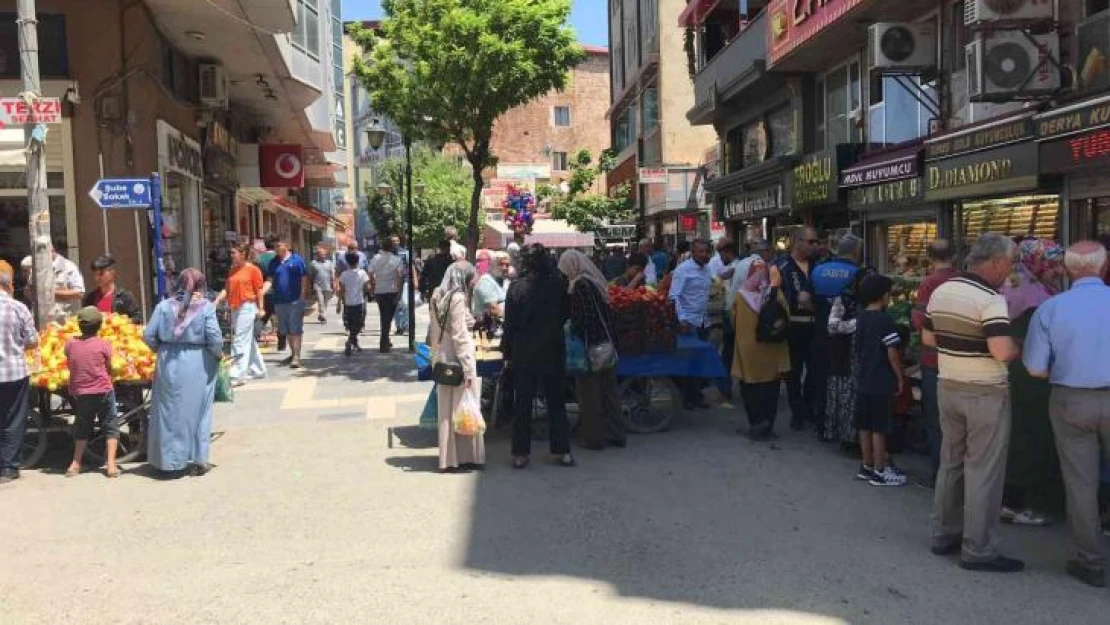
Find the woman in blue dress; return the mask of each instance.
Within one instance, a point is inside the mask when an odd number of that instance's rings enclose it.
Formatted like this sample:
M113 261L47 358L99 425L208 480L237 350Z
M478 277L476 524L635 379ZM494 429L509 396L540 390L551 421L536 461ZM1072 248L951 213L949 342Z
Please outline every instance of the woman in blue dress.
M145 330L144 339L157 354L157 362L152 391L152 403L148 433L148 462L159 471L175 472L187 469L194 475L204 475L210 468L208 460L213 405L219 361L222 355L223 340L213 304L205 298L205 277L198 269L190 268L182 272L175 295L157 305Z

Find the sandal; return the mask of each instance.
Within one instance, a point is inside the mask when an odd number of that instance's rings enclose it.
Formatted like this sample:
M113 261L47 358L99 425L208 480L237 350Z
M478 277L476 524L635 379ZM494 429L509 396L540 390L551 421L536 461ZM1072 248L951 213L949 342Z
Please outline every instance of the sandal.
M68 468L65 472L64 477L68 478L72 478L78 476L82 470L79 468Z
M527 467L530 462L530 458L527 456L514 456L512 459L512 469L523 469Z
M571 468L576 466L576 462L573 456L568 453L558 458L557 463L560 466L564 468Z
M105 469L105 476L108 478L118 478L121 473L120 469L118 467L113 469Z

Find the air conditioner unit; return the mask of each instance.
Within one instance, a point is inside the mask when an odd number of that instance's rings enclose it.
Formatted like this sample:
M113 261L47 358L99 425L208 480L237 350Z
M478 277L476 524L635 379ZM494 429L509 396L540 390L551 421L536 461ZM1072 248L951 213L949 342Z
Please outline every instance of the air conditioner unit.
M1043 35L1029 35L1022 31L999 31L981 35L966 47L968 94L973 101L1008 101L1050 94L1058 90L1062 84L1059 69L1050 59L1059 59L1059 36L1055 33Z
M202 105L217 108L228 108L228 79L225 69L218 65L208 64L200 64L199 69L199 100Z
M986 22L1001 21L1033 21L1050 19L1054 18L1054 0L967 0L965 4L965 25L971 26Z
M872 56L871 67L877 69L922 69L935 66L937 59L937 42L935 25L929 23L876 23L869 28Z
M1110 11L1096 14L1078 25L1077 32L1078 37L1077 80L1079 89L1086 92L1103 91L1110 88Z

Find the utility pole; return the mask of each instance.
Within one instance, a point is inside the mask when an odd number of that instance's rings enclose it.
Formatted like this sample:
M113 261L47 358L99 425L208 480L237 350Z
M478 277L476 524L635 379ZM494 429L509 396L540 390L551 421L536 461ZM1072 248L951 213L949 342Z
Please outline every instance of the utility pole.
M28 195L29 231L35 292L34 304L36 324L41 329L45 328L51 319L55 301L50 217L47 190L45 145L46 137L46 126L37 122L32 114L25 126L25 136L27 145L25 177ZM37 16L35 0L17 0L17 22L23 90L22 96L34 113L34 105L41 96L37 28Z

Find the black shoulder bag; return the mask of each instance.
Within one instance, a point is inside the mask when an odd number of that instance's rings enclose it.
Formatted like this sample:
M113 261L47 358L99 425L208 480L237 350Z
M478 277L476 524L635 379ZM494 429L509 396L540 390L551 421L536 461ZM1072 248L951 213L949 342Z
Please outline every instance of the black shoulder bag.
M756 329L756 341L764 343L780 343L788 340L789 318L787 311L783 308L778 299L778 289L773 287L768 294L768 301L764 304L759 313Z
M452 363L439 361L438 350L437 352L436 361L433 366L432 379L436 384L449 387L457 387L462 386L464 379L464 374L462 365L456 362ZM440 328L440 335L439 344L442 345L444 339L446 323L449 323L451 304L453 299L453 294L448 299L448 304L446 314L439 316Z

